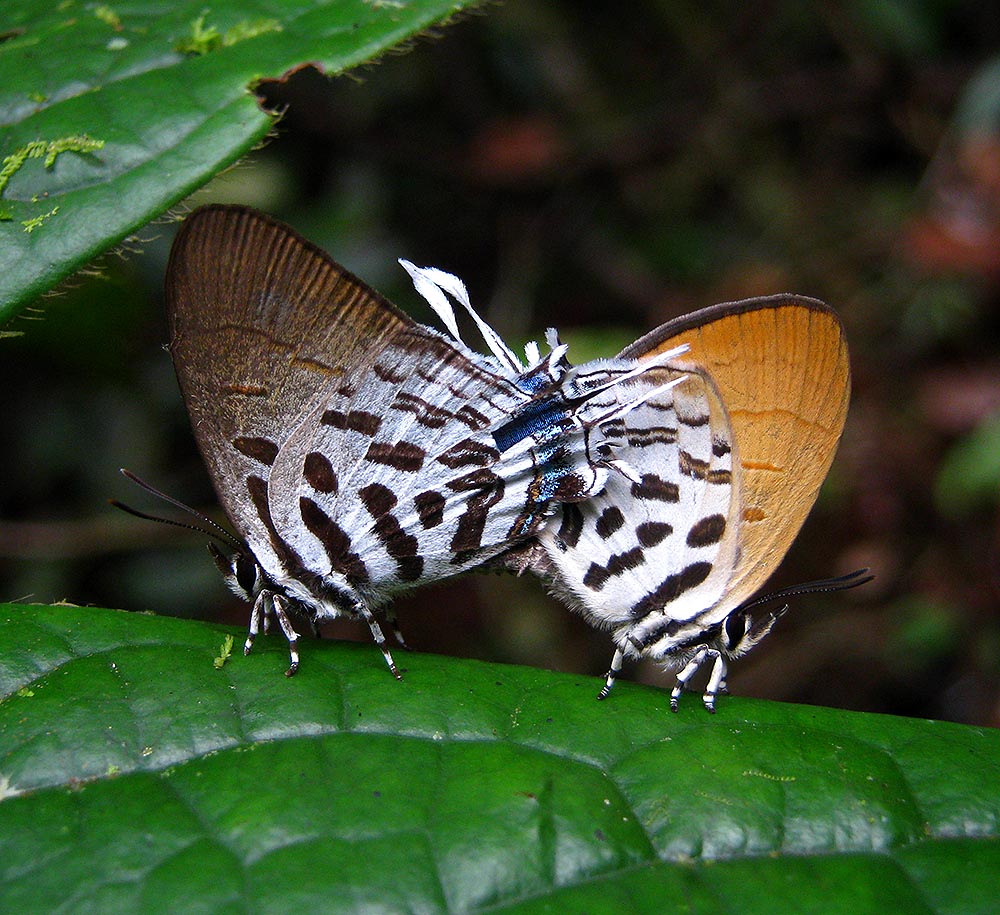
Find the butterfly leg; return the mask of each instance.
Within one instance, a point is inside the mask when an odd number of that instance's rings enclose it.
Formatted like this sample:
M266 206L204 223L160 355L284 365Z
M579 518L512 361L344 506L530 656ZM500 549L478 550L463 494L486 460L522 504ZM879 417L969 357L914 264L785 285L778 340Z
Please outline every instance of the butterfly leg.
M725 692L727 667L725 659L721 653L710 649L706 656L715 655L713 667L703 698L704 707L711 713L715 713L715 698L718 692Z
M298 643L299 635L292 625L286 610L287 602L282 596L275 594L271 596L274 614L288 642L290 657L290 665L284 674L290 678L297 672L299 665Z
M597 697L598 700L603 700L607 698L615 682L617 676L621 671L624 655L621 649L616 649L611 664L610 668L606 676L606 681L604 686L599 693Z
M244 655L250 655L254 642L262 627L266 634L271 614L276 618L289 644L290 664L285 676L294 676L299 666L298 640L299 635L292 625L286 610L286 600L282 596L263 589L255 599L251 613L247 638L244 644Z
M409 651L410 648L405 639L399 626L395 612L391 610L386 611L386 619L393 632L395 641L405 650Z
M703 698L704 705L708 711L714 713L714 699L720 685L724 680L726 672L725 662L718 650L702 646L680 672L677 676L677 683L671 692L670 709L675 712L678 710L678 703L684 687L708 658L712 656L715 660L712 673Z
M386 639L378 622L366 604L358 598L352 598L352 609L367 622L377 647L381 650L390 671L397 680L402 680L401 676L397 669L386 643Z
M266 603L270 598L268 592L262 590L254 601L251 612L248 630L248 634L244 646L244 655L249 655L252 649L255 640L260 631L261 625L263 619L266 629L266 622L268 615L268 611L266 607Z

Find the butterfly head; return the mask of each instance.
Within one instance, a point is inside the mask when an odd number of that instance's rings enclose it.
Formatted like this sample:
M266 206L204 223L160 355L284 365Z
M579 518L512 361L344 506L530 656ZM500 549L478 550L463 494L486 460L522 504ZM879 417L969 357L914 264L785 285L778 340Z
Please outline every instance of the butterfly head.
M229 588L238 596L253 604L262 590L274 590L273 583L270 583L266 574L260 565L249 551L238 549L230 555L225 554L215 543L210 542L208 548L216 565L223 576Z
M730 660L743 656L767 636L776 622L788 609L786 605L776 610L766 611L756 617L751 615L747 606L737 607L719 622L697 629L684 636L667 640L650 641L633 633L626 634L621 648L626 655L634 658L649 657L666 665L667 669L679 669L685 667L693 657L707 650Z
M721 623L715 645L727 659L738 658L751 650L770 632L774 624L789 609L786 604L775 610L766 611L755 619L745 606L738 608L730 613Z

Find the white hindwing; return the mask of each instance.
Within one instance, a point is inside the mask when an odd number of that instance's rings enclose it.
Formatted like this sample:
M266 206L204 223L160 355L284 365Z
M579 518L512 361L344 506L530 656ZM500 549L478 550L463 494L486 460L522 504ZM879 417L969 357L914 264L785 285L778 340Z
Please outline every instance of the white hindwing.
M282 446L270 474L270 506L276 527L312 570L321 576L346 576L357 589L379 604L389 592L417 581L449 576L499 551L522 503L527 484L525 467L503 467L489 431L529 398L513 384L493 372L484 357L466 349L460 366L427 350L433 332L421 327L424 337L420 349L385 348L368 375L343 385L331 385Z
M538 537L555 571L551 581L555 589L571 600L592 624L612 630L617 647L628 656L646 655L663 659L703 634L705 628L723 620L731 609L724 597L737 560L737 537L740 515L738 480L732 478L739 471L726 410L712 382L705 375L686 369L683 381L602 428L623 471L610 474L604 491L585 502L563 506L560 523L552 522ZM621 401L633 397L643 386L661 384L671 369L652 370L629 384L611 389L607 396Z

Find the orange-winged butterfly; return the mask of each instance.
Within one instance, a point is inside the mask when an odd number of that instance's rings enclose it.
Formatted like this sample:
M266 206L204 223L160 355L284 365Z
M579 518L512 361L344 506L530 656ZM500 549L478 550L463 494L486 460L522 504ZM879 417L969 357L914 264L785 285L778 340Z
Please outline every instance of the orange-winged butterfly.
M566 505L530 546L511 552L506 565L519 571L532 569L592 624L611 632L616 650L600 699L607 696L625 658L650 657L679 672L670 702L675 711L683 686L706 660L715 662L702 701L713 712L716 692L724 690L728 659L743 655L766 635L784 608L753 618L754 596L782 560L813 505L833 459L846 417L850 386L848 354L841 321L829 307L814 299L783 295L717 305L671 321L628 346L617 358L643 361L683 343L687 351L633 383L656 384L667 372L681 370L690 374L664 398L654 398L603 427L607 446L629 474L611 474L603 490L585 501ZM803 586L802 591L848 588L866 581L860 573ZM605 408L630 395L628 386L602 393ZM776 599L800 589L773 594Z

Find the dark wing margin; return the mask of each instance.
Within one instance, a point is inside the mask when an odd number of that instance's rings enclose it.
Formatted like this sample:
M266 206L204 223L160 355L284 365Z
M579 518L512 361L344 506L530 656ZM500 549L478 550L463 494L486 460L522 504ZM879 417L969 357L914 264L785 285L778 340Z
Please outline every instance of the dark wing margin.
M289 227L246 207L213 205L195 211L181 226L172 248L166 276L166 300L173 361L195 436L218 495L232 522L246 538L257 511L245 484L250 475L267 478L269 457L277 452L296 419L322 387L344 383L374 360L386 339L416 326L409 318Z
M850 367L843 324L834 310L817 299L784 294L715 305L670 321L625 348L620 355L641 360L685 342L691 348L675 362L698 368L712 377L727 408L741 468L741 506L740 559L733 577L728 604L740 603L756 592L779 565L809 513L831 466L845 422L850 392Z

